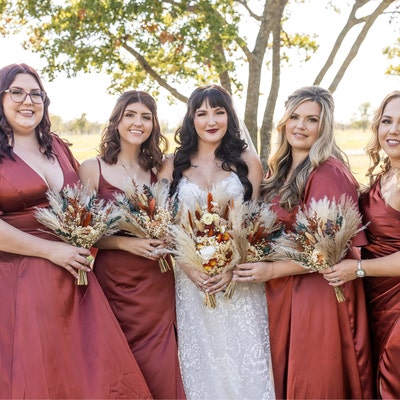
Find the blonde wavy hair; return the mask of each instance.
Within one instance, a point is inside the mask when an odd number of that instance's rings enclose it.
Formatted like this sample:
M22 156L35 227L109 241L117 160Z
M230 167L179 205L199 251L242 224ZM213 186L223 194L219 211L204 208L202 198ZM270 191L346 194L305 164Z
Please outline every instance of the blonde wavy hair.
M290 211L300 203L309 175L314 169L327 160L330 156L334 156L350 168L347 156L337 145L334 136L334 101L330 92L318 86L314 85L300 88L291 94L285 102L285 111L283 116L277 125L278 139L278 147L275 153L271 156L268 164L269 170L267 179L261 185L261 196L266 201L270 201L275 195L280 195L280 206ZM311 148L308 157L300 164L296 168L288 181L285 182L292 164L292 149L286 137L286 124L299 105L307 101L311 101L319 104L321 108L318 138Z
M391 165L389 157L383 153L382 148L379 142L378 130L383 116L384 111L388 103L392 100L400 97L400 91L396 90L385 96L385 97L375 112L372 120L371 127L372 135L366 147L366 152L370 159L370 166L367 171L366 176L369 180L371 186L380 176L384 174L390 169ZM378 166L380 166L380 170L375 171Z

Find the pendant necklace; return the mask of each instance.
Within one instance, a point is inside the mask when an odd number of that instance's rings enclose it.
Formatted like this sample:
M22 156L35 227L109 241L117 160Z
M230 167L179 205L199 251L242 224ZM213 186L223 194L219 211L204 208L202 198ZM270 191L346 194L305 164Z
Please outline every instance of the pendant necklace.
M122 166L126 173L132 181L135 181L134 177L131 175L128 169L125 165L121 160L118 160L119 164Z

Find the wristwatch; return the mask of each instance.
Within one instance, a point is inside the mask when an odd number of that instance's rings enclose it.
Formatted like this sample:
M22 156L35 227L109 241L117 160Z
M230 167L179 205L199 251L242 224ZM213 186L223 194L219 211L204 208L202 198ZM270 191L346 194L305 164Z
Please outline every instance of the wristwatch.
M357 268L356 273L357 277L362 278L366 276L366 272L365 271L362 267L362 260L360 259L361 260L357 260Z

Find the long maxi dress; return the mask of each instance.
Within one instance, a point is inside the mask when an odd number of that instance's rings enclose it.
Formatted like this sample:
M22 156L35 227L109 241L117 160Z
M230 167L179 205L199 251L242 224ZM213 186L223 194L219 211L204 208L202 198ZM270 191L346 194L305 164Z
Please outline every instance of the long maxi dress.
M368 277L363 278L369 314L369 318L373 342L374 364L375 377L379 398L390 399L400 399L400 277ZM360 208L363 214L364 224L369 223L366 231L369 244L362 248L362 258L368 258L381 257L395 252L400 251L400 211L394 209L384 201L381 192L380 180L377 180L369 190L360 196Z
M239 283L231 299L224 298L222 293L217 293L217 307L212 309L204 305L204 295L177 265L175 273L179 352L185 391L188 399L193 400L218 399L263 400L275 398L270 352L268 321L264 283ZM183 178L178 185L178 198L186 207L193 208L198 200L200 204L206 201L208 191L191 182L187 178ZM229 177L217 184L240 202L243 195L243 187L236 174L232 173Z
M371 349L365 298L362 281L358 278L343 285L346 302L338 303L333 289L319 272L276 278L266 283L266 289L268 302L272 360L277 398L298 399L352 399L373 398L371 359ZM301 206L307 206L313 197L316 201L325 197L338 200L343 193L349 195L357 205L358 200L357 183L345 166L335 158L331 157L312 172L309 176ZM277 212L279 220L283 222L287 231L291 230L296 218L296 210L290 213L279 206L277 198L272 201L272 209ZM358 246L366 243L365 235L362 231L353 240L353 246Z
M125 338L94 275L88 273L89 285L77 286L72 275L64 269L43 258L25 256L0 251L0 399L141 399L150 398L151 394L128 346ZM0 219L25 232L51 240L60 240L53 235L40 230L46 228L37 221L34 215L37 207L45 207L49 204L46 195L48 185L32 168L16 155L16 162L5 158L0 165ZM54 135L53 148L64 175L64 186L77 182L76 164L69 150L58 137Z
M113 310L124 332L130 347L141 369L153 396L157 399L181 399L185 398L180 372L177 347L174 275L172 270L161 273L158 261L151 260L122 250L105 250L99 249L95 260L94 271ZM114 193L123 192L109 183L103 176L101 172L101 162L98 158L100 173L98 189L100 197L109 200L114 199ZM152 174L152 183L156 182L156 176Z

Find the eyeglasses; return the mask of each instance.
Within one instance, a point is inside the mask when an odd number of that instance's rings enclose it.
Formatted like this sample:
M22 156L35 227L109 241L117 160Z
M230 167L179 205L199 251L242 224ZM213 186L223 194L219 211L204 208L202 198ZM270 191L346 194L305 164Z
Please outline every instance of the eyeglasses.
M40 90L32 90L31 92L27 92L22 89L18 88L11 88L7 90L4 90L4 93L9 93L12 101L17 103L21 103L24 102L28 95L29 96L30 96L32 102L36 104L43 104L46 98L46 94L44 91Z

